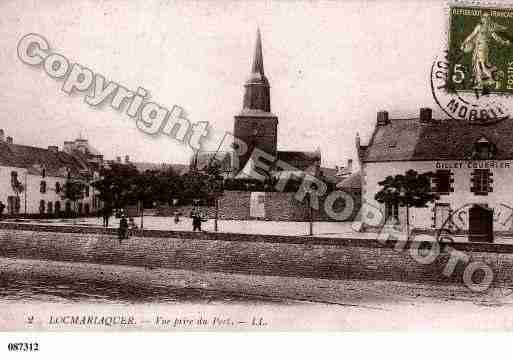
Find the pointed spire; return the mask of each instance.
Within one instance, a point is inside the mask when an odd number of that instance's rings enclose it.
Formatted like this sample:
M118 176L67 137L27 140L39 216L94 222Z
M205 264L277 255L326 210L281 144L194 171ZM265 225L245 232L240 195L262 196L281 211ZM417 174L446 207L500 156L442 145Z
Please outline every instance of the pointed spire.
M252 73L257 73L263 75L264 75L263 55L262 50L262 45L260 29L258 27L257 32L257 36L254 55L252 69Z
M257 29L257 36L252 66L250 75L245 84L245 91L243 103L243 109L258 110L268 112L270 112L270 91L268 79L265 77L264 72L262 48L262 43L260 29Z

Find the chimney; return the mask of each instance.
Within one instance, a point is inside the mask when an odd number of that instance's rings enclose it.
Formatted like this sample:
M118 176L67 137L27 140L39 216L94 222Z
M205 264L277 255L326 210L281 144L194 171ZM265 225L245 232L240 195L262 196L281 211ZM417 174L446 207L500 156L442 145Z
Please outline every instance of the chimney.
M57 153L59 149L58 146L48 146L48 150L52 152Z
M353 161L352 159L348 159L347 162L347 170L350 174L352 171L352 165Z
M13 137L9 136L7 137L6 138L6 142L9 144L13 144Z
M4 130L2 129L0 129L0 142L4 142L5 140L4 135L5 137Z
M379 111L377 114L377 126L384 126L388 124L389 124L389 115L387 111Z
M70 153L73 151L74 147L74 142L72 141L64 141L63 151L69 154Z
M97 162L101 168L102 166L103 168L104 163L104 159L103 155L98 154L99 155L96 155Z
M126 164L130 163L130 160L129 155L125 155L125 162Z
M432 122L432 110L429 108L421 108L420 110L420 114L419 119L420 123L422 123L427 124Z

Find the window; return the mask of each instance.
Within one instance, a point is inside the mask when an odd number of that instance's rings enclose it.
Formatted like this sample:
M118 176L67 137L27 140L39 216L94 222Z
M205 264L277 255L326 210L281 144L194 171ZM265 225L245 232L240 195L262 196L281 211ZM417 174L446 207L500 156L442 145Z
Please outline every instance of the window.
M451 185L454 181L452 172L449 170L437 170L434 176L433 181L434 188L433 189L435 193L442 194L448 194L454 191Z
M59 201L56 201L54 205L54 208L55 214L59 215L61 210L61 205Z
M85 196L88 197L89 197L90 193L90 188L89 186L85 186Z
M488 169L475 169L472 173L471 181L472 185L470 190L476 195L486 195L493 190L492 185L493 181L492 176L492 172Z
M60 182L56 182L55 185L55 191L56 193L60 193L61 191L61 187Z
M40 193L44 194L45 192L46 194L46 181L41 181L40 184Z
M42 168L42 178L45 178L46 176L46 169L44 168Z
M53 203L50 201L48 201L47 206L47 212L48 214L52 214L53 212Z
M18 181L18 173L16 171L12 171L11 174L11 184L14 188L17 185Z
M45 202L44 200L40 200L39 212L42 214L46 213L45 212Z
M399 207L397 203L390 202L386 202L385 205L385 221L388 222L391 220L395 221L398 225L399 221Z
M436 203L434 209L435 214L434 217L434 227L437 228L441 228L445 225L447 225L446 223L450 216L451 211L450 209L450 205L447 203Z

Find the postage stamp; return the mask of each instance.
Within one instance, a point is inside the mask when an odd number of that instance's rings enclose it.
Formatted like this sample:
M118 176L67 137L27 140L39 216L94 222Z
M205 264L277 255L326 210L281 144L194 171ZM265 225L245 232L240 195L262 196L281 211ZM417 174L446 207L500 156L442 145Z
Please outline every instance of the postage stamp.
M511 104L511 96L513 92L513 9L502 7L470 6L455 5L449 7L448 12L447 44L444 55L437 57L431 69L431 89L435 101L449 118L467 121L477 124L488 124L510 118L512 113Z
M448 46L450 67L447 87L449 91L493 93L513 94L513 9L507 9L480 7L451 7L450 12L449 39Z

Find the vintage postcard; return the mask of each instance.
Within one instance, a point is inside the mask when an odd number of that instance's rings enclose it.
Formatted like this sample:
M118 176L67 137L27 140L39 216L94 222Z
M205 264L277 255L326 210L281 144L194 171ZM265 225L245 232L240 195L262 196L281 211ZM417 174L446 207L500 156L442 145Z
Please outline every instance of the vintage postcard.
M513 2L392 1L369 2L265 1L38 1L0 1L0 108L0 331L41 332L325 331L440 329L513 329ZM7 351L39 351L36 342L11 342Z

